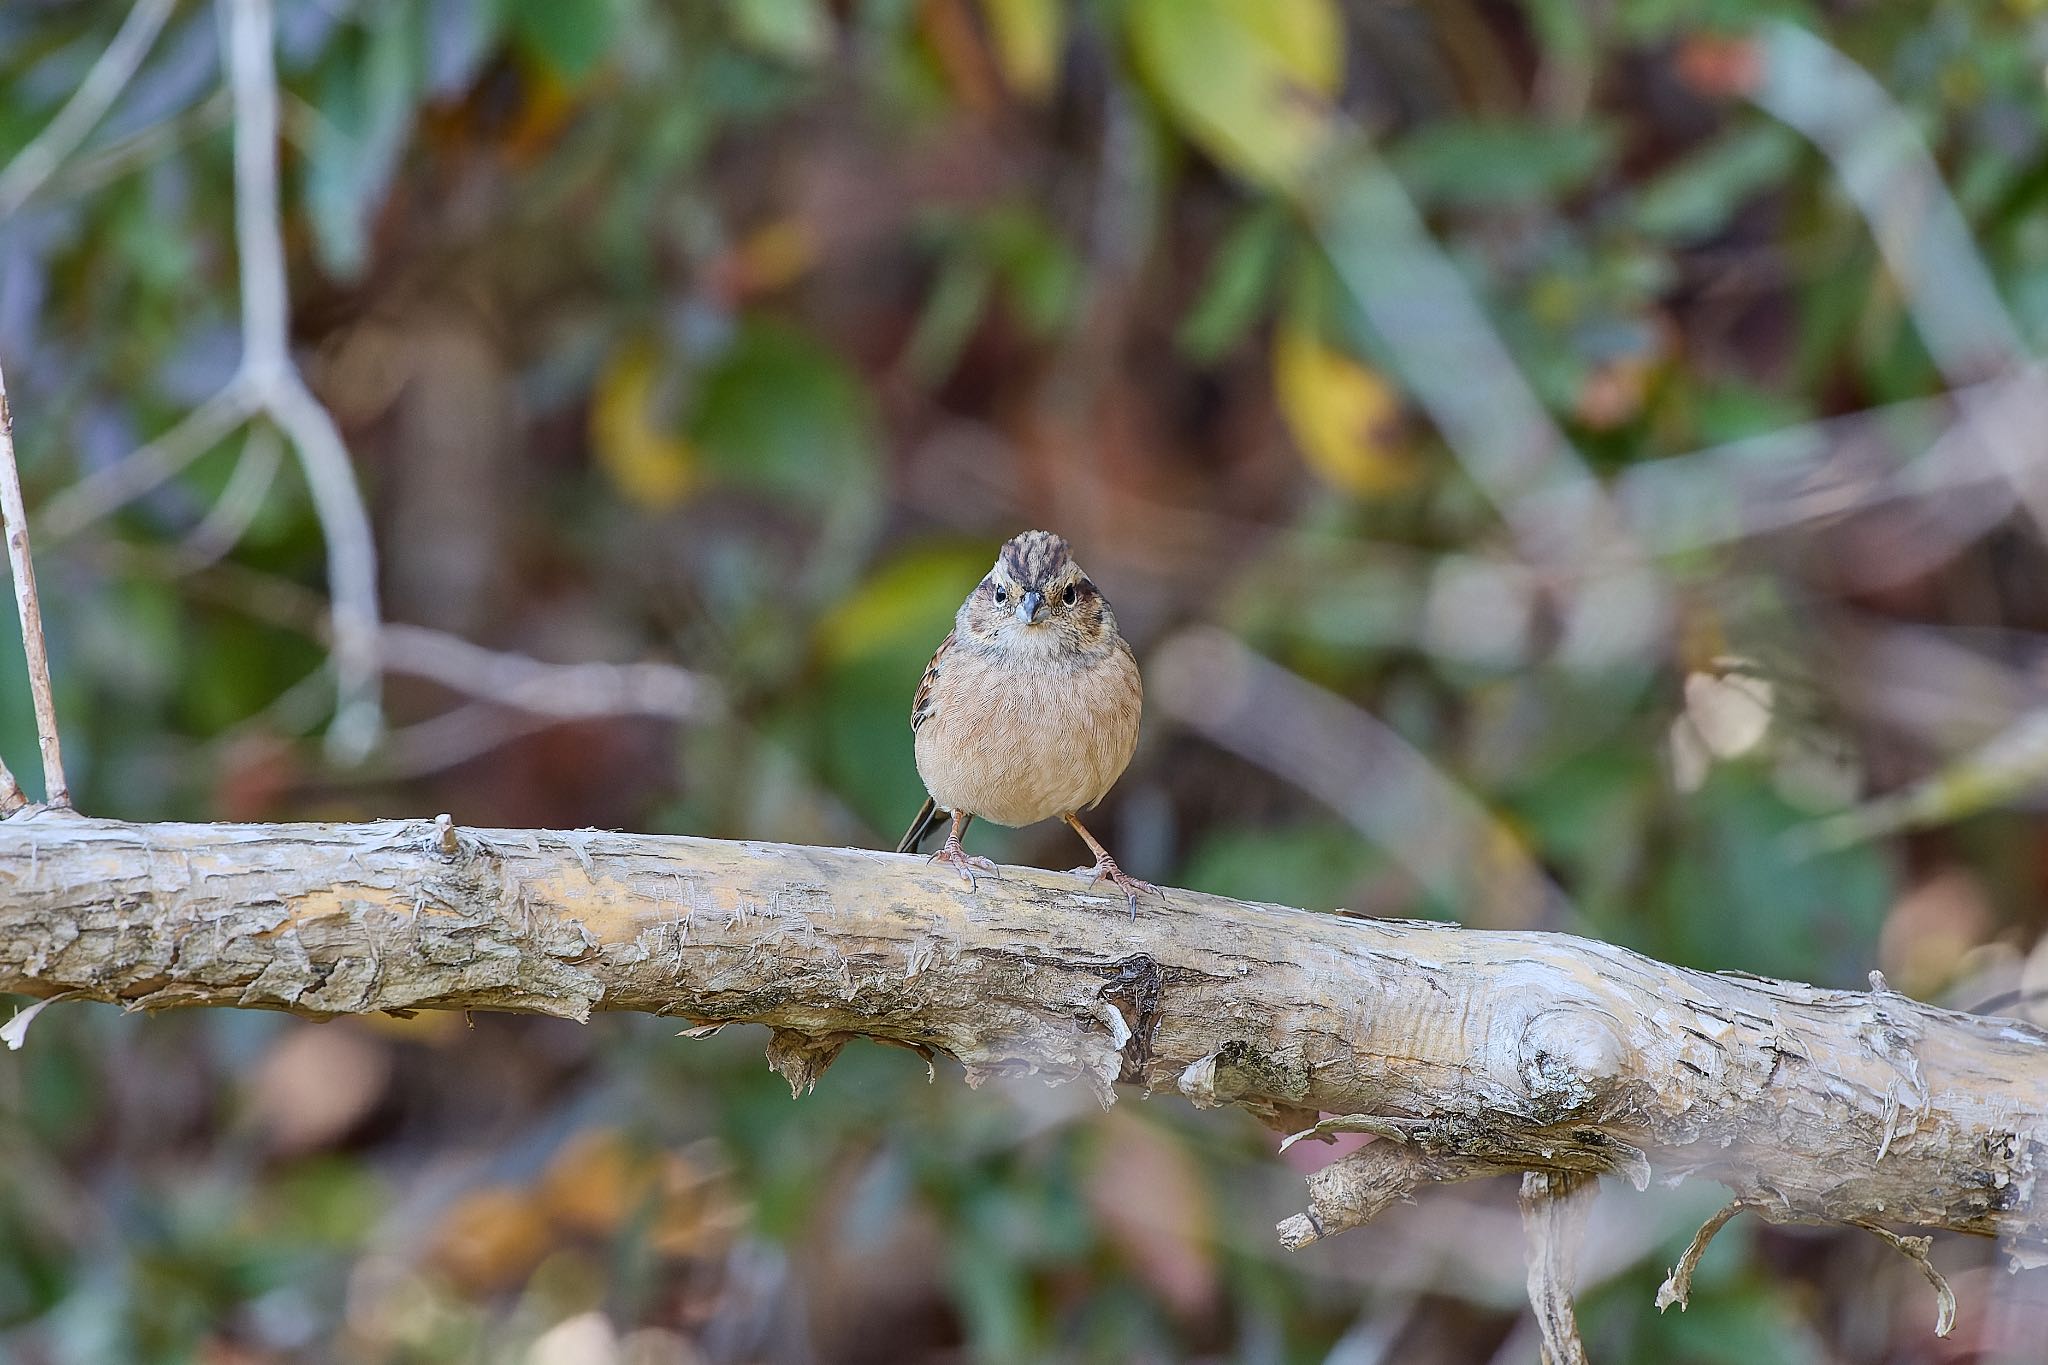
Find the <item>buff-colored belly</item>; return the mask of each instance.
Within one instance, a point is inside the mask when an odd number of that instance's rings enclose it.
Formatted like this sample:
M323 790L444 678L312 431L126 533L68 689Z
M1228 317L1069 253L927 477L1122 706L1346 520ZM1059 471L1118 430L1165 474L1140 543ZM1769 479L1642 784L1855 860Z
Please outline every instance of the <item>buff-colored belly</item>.
M1009 826L1022 826L1092 806L1104 796L1128 764L1136 743L1141 702L1137 669L1121 647L1097 665L1052 675L1038 668L1019 669L989 660L958 660L948 669L939 706L917 732L915 754L919 774L938 806Z

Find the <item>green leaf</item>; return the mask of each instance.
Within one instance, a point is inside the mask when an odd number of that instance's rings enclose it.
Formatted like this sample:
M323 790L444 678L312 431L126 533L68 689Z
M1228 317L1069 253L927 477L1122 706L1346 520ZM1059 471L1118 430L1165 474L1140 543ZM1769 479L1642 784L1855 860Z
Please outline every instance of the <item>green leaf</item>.
M1595 123L1560 127L1473 120L1448 120L1428 125L1398 143L1389 153L1392 165L1411 193L1427 203L1466 206L1510 205L1556 197L1583 186L1608 168L1619 142L1613 128Z
M979 253L962 243L951 248L931 287L903 355L903 365L909 376L928 385L945 377L955 365L965 345L986 312L992 272Z
M627 0L508 0L510 27L529 56L546 66L567 83L576 84L586 77L615 42L625 15Z
M1643 186L1634 204L1633 219L1638 229L1656 236L1688 240L1702 238L1717 232L1759 190L1783 178L1793 166L1798 152L1798 138L1782 125L1764 124L1735 132L1690 155Z
M1351 827L1331 823L1274 828L1224 826L1209 833L1192 849L1181 872L1182 885L1212 894L1317 909L1340 907L1384 861L1372 845Z
M339 279L358 277L367 261L368 227L383 200L413 126L422 85L422 52L418 16L405 6L380 7L360 40L338 44L341 54L325 69L317 101L320 117L311 136L303 194L322 266Z
M1859 982L1873 955L1878 927L1892 898L1893 876L1881 850L1869 845L1807 856L1786 837L1807 818L1777 795L1760 765L1720 764L1702 789L1685 802L1680 852L1666 870L1664 893L1651 901L1666 910L1665 942L1645 946L1695 965L1849 985Z
M1199 298L1177 329L1176 344L1183 355L1196 364L1212 364L1239 342L1256 321L1270 294L1286 237L1286 217L1278 205L1270 202L1251 206L1231 228L1218 249Z
M817 0L733 0L727 11L736 36L743 43L768 56L797 65L814 65L830 54L832 43L831 21Z
M804 334L777 324L748 325L703 379L690 432L701 446L706 468L721 481L778 492L815 507L829 506L856 494L871 495L876 481L877 436L870 397L856 376L835 355Z
M996 209L982 226L988 256L1003 278L1006 297L1019 321L1031 336L1042 338L1052 333L1070 316L1079 293L1082 268L1071 249L1036 210L1022 208Z
M1329 104L1341 80L1343 52L1341 16L1331 0L1133 0L1126 12L1130 39L1139 68L1181 130L1221 164L1255 182L1276 187L1295 187L1328 142L1332 129Z

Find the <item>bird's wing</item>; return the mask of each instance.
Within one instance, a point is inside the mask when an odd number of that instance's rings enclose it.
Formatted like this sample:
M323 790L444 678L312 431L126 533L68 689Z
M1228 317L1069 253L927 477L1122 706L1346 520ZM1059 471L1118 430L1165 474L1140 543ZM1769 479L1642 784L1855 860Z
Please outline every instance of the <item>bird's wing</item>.
M909 723L914 734L935 711L934 685L944 661L955 643L955 633L950 631L938 647L927 666L915 694Z

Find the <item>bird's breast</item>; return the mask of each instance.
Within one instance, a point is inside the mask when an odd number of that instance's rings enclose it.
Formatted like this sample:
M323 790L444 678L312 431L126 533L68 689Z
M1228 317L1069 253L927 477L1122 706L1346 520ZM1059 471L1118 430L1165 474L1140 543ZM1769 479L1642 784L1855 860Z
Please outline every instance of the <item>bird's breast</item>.
M1125 769L1135 748L1142 702L1138 671L1127 650L1119 646L1100 661L1057 671L1035 661L1015 662L993 653L948 660L934 684L936 711L917 731L916 758L920 775L937 804L1004 825L1021 826L1089 807L1101 799Z

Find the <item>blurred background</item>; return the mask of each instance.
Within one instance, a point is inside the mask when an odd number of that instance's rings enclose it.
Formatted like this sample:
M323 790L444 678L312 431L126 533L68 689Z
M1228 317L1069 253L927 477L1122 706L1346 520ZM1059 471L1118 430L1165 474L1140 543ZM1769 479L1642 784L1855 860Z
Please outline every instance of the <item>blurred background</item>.
M2048 393L2033 356L2048 323L2048 12L2039 4L1610 0L275 0L12 0L0 9L0 327L77 804L133 820L429 817L891 847L919 802L906 713L924 662L1003 537L1059 529L1116 606L1149 680L1144 741L1096 826L1137 876L1264 901L1587 933L1678 962L1860 987L1875 966L1899 989L1964 1008L2039 1015L2048 848L2033 791L2048 769ZM1294 1256L1271 1233L1328 1147L1289 1152L1245 1115L1017 1082L973 1091L902 1052L859 1046L796 1104L746 1028L691 1042L648 1017L302 1020L65 1006L0 1063L0 1360L46 1362L1398 1361L1533 1361L1512 1187L1457 1185ZM1605 1190L1588 1247L1582 1321L1599 1362L2039 1361L2048 1287L1961 1238L1936 1243L1963 1315L1944 1344L1918 1272L1870 1236L1736 1222L1713 1246L1686 1314L1656 1315L1652 1294L1716 1192ZM37 767L18 639L0 631L0 752L26 781ZM978 852L1061 868L1083 860L1066 831L975 829ZM276 89L281 192L265 200L261 93Z

